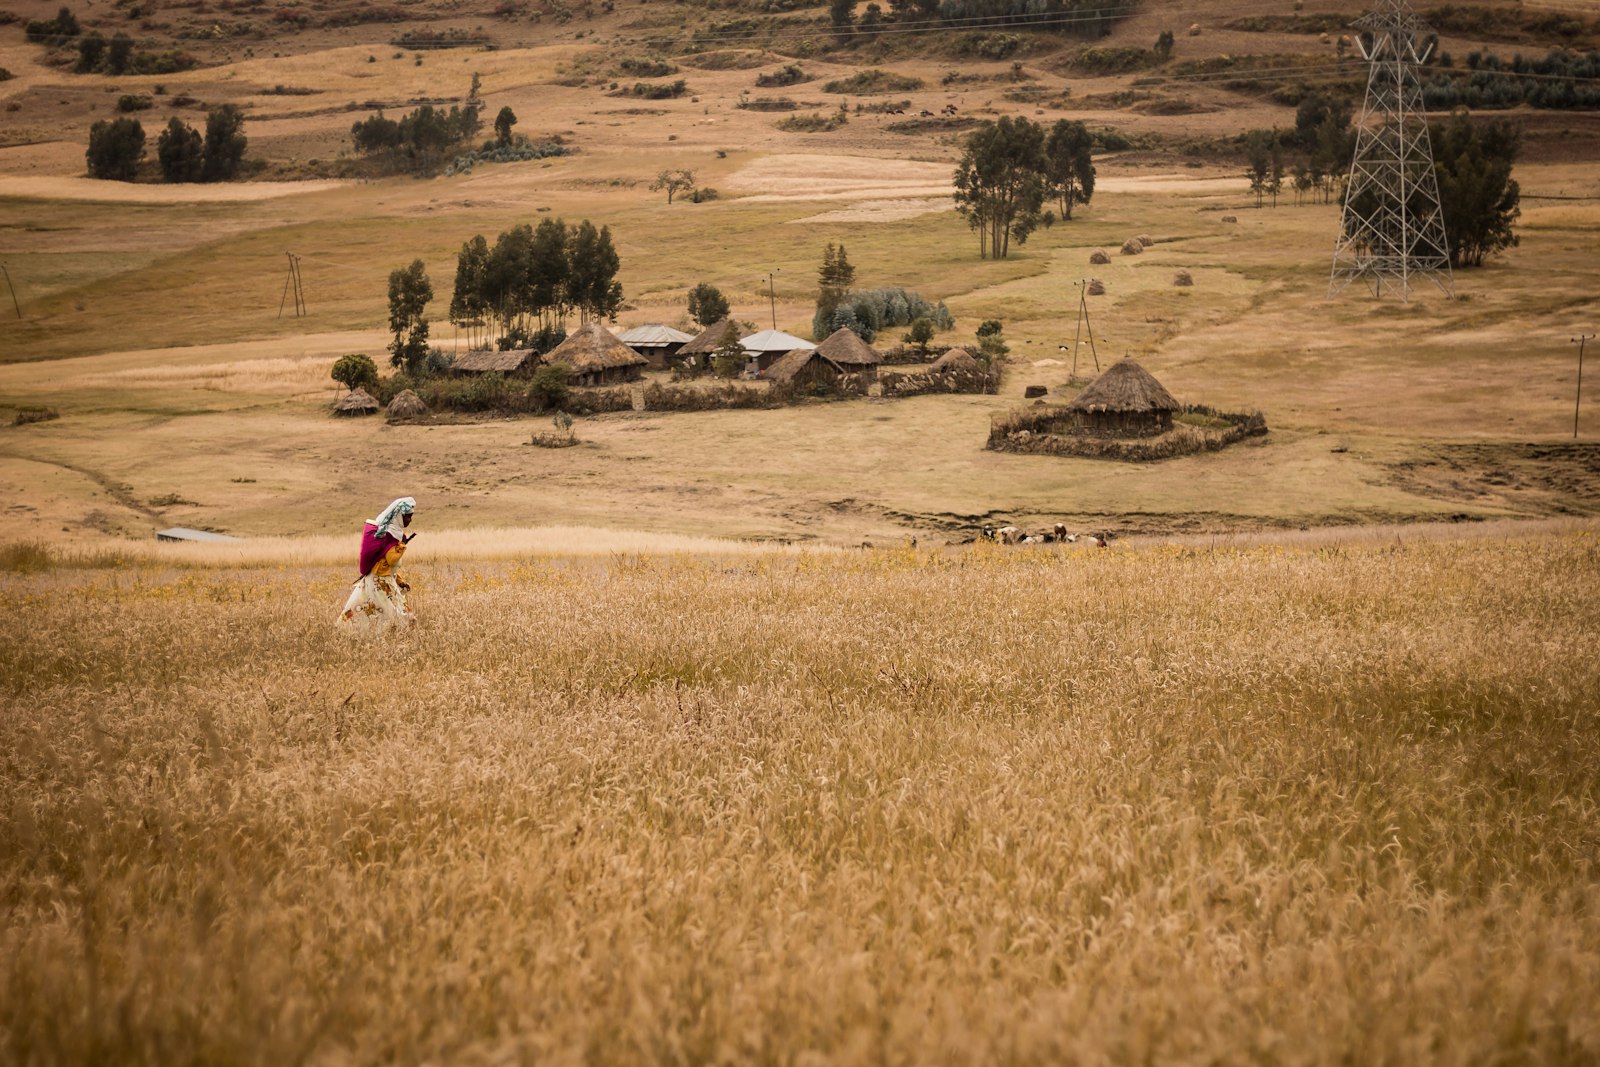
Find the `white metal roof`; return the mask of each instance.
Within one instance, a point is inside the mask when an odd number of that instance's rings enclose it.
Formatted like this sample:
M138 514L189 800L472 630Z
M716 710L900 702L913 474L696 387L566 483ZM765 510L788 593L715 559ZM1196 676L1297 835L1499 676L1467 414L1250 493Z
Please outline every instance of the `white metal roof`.
M768 329L742 338L741 343L747 352L779 352L784 353L798 349L813 349L817 346L812 342L804 340L786 332Z
M179 527L175 527L157 531L155 537L162 541L223 542L236 541L240 539L231 536L207 531Z
M618 339L631 347L654 347L685 343L693 339L691 335L662 324L647 324L630 329L618 335Z

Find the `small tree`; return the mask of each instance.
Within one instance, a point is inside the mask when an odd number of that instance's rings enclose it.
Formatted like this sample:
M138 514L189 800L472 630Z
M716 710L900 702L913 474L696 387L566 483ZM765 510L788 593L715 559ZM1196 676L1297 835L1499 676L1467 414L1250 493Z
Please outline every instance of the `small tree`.
M92 31L79 38L78 45L79 59L75 70L80 73L88 73L98 69L105 57L106 41L98 32Z
M120 31L111 38L106 59L106 70L113 75L121 75L126 73L132 68L134 41L126 34Z
M866 8L859 22L859 31L863 34L875 34L882 30L885 20L881 7L876 3L869 3Z
M660 191L664 189L667 193L669 206L672 202L677 193L693 190L695 183L693 171L679 169L677 170L662 170L649 188L653 191Z
M1511 226L1520 216L1520 185L1512 176L1512 167L1520 148L1521 130L1512 122L1502 120L1476 126L1465 109L1458 109L1445 124L1429 125L1450 263L1456 268L1481 266L1486 257L1519 244Z
M157 156L164 180L171 182L196 182L201 180L203 169L203 157L202 140L199 133L176 117L172 117L158 139Z
M529 397L541 409L557 408L564 403L569 393L571 369L567 363L542 364L533 372L528 390Z
M203 148L202 172L204 181L224 181L234 177L246 148L248 140L243 133L244 116L237 106L229 104L208 112Z
M1269 159L1269 171L1265 187L1272 200L1272 206L1276 208L1278 196L1283 187L1285 170L1281 144L1275 140L1270 150Z
M423 262L417 258L409 267L395 270L390 274L388 288L391 330L395 336L390 346L392 366L404 368L415 379L424 375L429 327L425 312L427 303L432 299L433 293Z
M1249 180L1251 192L1255 195L1257 208L1261 207L1268 188L1271 163L1273 136L1270 131L1254 130L1247 134L1245 145L1248 166L1246 175Z
M716 376L726 378L735 378L740 374L748 361L742 342L734 332L730 332L726 338L712 354L711 369Z
M339 358L333 365L330 376L349 390L374 387L378 384L378 370L373 361L365 354L348 354Z
M91 178L133 182L145 151L145 133L139 121L129 118L119 118L111 121L100 120L91 127L86 159Z
M1170 59L1175 43L1174 33L1170 30L1163 30L1158 36L1153 51L1160 61L1165 62Z
M695 322L703 328L708 327L728 317L730 310L729 302L721 291L709 283L701 282L688 293L687 304L688 312Z
M834 30L848 34L854 30L852 24L853 18L854 0L829 0L829 10L830 22Z
M511 107L508 105L501 108L494 121L494 126L498 142L502 145L510 145L512 141L512 131L518 120Z
M992 362L1004 358L1010 349L1003 339L1003 325L1000 320L990 319L982 322L975 332L979 345L979 353L984 359Z
M571 413L564 411L557 411L552 419L552 423L558 432L570 440L575 438L573 429L574 419Z
M906 343L915 345L920 352L926 352L935 332L934 322L926 317L919 317L911 323L909 330L902 338Z
M1057 121L1051 129L1044 146L1045 176L1048 195L1058 201L1063 221L1071 221L1073 207L1077 204L1088 204L1093 197L1096 173L1092 160L1092 137L1084 123L1062 119Z

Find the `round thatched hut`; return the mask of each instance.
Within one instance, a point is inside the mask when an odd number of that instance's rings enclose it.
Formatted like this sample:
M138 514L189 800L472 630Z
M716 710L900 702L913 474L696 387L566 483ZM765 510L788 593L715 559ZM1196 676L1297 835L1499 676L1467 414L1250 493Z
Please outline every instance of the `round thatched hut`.
M1110 367L1083 389L1067 406L1080 432L1089 435L1111 437L1131 437L1154 436L1171 428L1173 413L1181 407L1174 397L1147 371L1131 358L1124 358Z
M648 361L626 345L597 321L591 321L580 328L544 357L546 363L565 363L571 368L572 384L581 386L606 385L637 380Z
M1140 254L1144 251L1145 245L1136 237L1128 239L1120 248L1121 255L1135 255Z
M380 403L363 389L358 388L349 392L336 403L333 410L334 415L349 417L376 414L380 409Z
M978 375L982 373L982 367L969 349L962 347L954 347L946 352L931 365L930 370L935 373L950 375Z
M428 415L429 409L425 402L412 390L406 389L394 397L388 405L387 416L389 420L407 419Z
M817 346L816 350L842 369L844 373L860 375L864 382L875 381L882 356L850 329L841 327Z
M1102 265L1109 264L1111 261L1109 254L1103 250L1097 250L1093 252L1089 258L1089 262L1094 265Z

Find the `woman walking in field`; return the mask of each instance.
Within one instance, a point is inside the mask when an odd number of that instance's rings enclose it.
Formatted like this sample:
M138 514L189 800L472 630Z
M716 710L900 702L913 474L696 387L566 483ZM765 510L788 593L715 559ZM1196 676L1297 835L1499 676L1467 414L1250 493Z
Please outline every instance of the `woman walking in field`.
M407 626L415 619L404 601L410 587L396 571L409 542L416 535L403 533L412 520L415 507L415 498L403 497L394 501L375 518L365 523L359 556L360 576L354 585L337 623L353 633L379 633L394 625Z

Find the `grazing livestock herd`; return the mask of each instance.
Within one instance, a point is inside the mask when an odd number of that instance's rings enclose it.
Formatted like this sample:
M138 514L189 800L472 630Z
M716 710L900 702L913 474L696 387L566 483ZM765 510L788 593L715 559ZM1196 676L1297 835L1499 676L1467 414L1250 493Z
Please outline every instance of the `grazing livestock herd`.
M1065 524L1057 522L1049 531L1027 532L1014 525L1001 527L983 526L978 537L1005 545L1029 545L1055 543L1077 544L1081 542L1093 547L1106 547L1111 537L1110 533L1098 534L1087 534L1069 533Z

